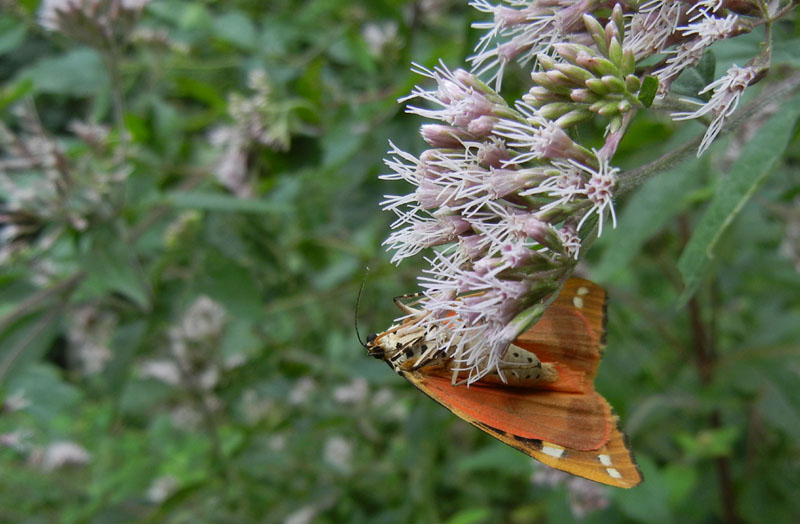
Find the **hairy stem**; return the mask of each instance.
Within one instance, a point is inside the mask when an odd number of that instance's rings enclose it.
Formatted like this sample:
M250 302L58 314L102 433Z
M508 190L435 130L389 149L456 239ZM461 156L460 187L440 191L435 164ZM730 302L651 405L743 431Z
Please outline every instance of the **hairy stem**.
M701 144L702 135L663 155L659 158L637 169L629 171L620 175L618 183L617 196L624 194L640 185L654 176L671 168L683 160ZM795 93L800 84L800 73L796 73L781 82L769 87L754 100L745 107L735 113L727 122L720 133L720 136L732 132L749 121L764 108L764 100L771 100L782 99Z

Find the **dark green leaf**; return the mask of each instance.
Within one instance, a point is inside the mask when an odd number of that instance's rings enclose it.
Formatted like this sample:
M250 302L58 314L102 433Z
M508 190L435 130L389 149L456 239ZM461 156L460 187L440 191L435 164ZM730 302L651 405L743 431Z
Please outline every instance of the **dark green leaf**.
M649 108L652 104L657 93L659 82L657 78L651 75L647 75L644 79L638 94L638 99L644 106Z
M99 54L92 49L78 48L56 57L45 58L25 69L18 75L18 79L32 81L35 92L77 96L91 96L108 89L109 81L105 66Z
M166 194L167 202L174 207L212 211L239 213L274 214L281 209L271 202L240 198L228 194L194 191L192 192L174 192Z
M223 15L214 18L213 27L215 35L220 39L235 45L244 49L252 49L257 45L258 34L251 20L241 12L233 11L229 11Z
M697 66L690 68L684 70L671 86L671 92L675 95L697 98L702 90L714 80L714 76L716 65L716 59L715 54L711 51L706 51Z
M691 192L696 188L700 167L704 164L694 157L681 163L672 170L660 174L643 185L626 204L619 218L618 228L603 233L609 235L603 241L606 246L603 256L593 272L593 278L599 281L606 281L616 273L627 271L632 260L644 246L645 242L664 227L668 222L688 205Z
M150 300L148 286L139 261L134 253L121 242L116 242L104 232L96 235L94 244L84 261L84 266L87 276L78 293L80 297L92 297L102 295L109 292L117 292L123 295L145 310L149 308Z
M28 78L15 83L8 87L6 87L0 91L0 111L2 111L9 106L29 94L33 89L34 85L32 80Z
M488 508L475 508L462 510L447 520L444 524L477 524L483 522L487 522L491 514Z
M615 490L612 494L613 498L618 502L622 511L629 517L638 522L657 522L667 524L674 522L673 515L667 503L667 496L666 487L659 471L648 457L639 455L638 459L639 465L645 479L643 483L636 487L628 490Z
M678 266L686 286L679 303L684 304L691 298L701 281L713 256L714 250L721 237L764 179L768 175L779 160L782 153L787 146L800 112L800 97L783 102L780 111L766 122L754 137L744 147L739 157L728 175L720 181L717 191L702 218L695 228L691 238L680 258Z
M27 35L27 26L18 22L12 18L6 18L4 17L0 19L0 55L11 52L23 43Z

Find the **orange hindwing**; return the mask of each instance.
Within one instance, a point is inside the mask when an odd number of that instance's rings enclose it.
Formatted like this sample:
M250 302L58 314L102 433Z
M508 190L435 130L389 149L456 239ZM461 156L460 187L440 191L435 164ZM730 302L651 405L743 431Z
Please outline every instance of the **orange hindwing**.
M453 386L441 364L415 367L415 344L425 348L424 339L414 338L414 318L374 338L369 354L385 360L417 388L464 420L509 445L551 467L607 485L628 488L638 485L643 479L610 405L593 387L605 342L605 291L590 281L570 278L557 298L533 327L521 335L510 347L507 354L510 360L540 362L540 367L555 369L554 380L509 385L502 383L497 376L488 376L469 386Z

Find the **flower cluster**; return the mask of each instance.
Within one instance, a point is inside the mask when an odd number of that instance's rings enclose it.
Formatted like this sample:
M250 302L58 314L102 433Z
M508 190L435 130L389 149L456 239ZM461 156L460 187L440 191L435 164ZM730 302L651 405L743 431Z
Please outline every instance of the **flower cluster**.
M143 8L148 4L151 0L43 0L39 12L39 20L41 25L49 30L59 32L76 39L98 47L103 47L108 43L122 40L129 32L137 20Z
M611 37L618 37L619 47L610 56L625 55L624 64L629 68L648 58L657 60L648 72L657 82L658 97L668 96L670 86L684 71L697 65L712 44L750 31L780 9L781 1L770 4L770 13L762 12L762 4L755 2L704 0L698 2L653 0L616 6L605 28L605 41L599 24L587 15L605 8L604 3L587 0L568 2L548 0L509 0L496 5L486 0L473 0L472 5L481 11L493 15L494 21L476 23L475 27L487 30L470 60L478 74L490 73L499 87L506 65L514 59L524 64L535 59L534 74L541 81L547 71L569 64L576 65L576 49L580 49L582 62L592 60L592 56L610 47ZM711 115L712 119L699 150L701 155L719 134L725 120L734 110L744 89L760 79L767 67L763 56L757 56L743 66L733 66L725 75L698 93L698 98L712 91L712 97L695 111L680 111L672 115L677 119L699 118ZM619 97L624 101L619 108L608 102L602 110L597 102L598 88L623 93L623 86L635 94L638 89L639 76L624 74L622 78L616 70L606 70L597 78L576 78L577 83L586 82L584 93L589 94L597 113L623 111L632 100L630 96ZM583 100L581 91L545 82L540 90L545 96ZM566 112L567 106L554 106L551 111L559 107ZM591 116L583 112L584 119ZM565 48L572 50L565 55Z
M127 171L118 167L115 161L107 160L107 132L101 127L74 122L70 127L76 138L80 139L91 154L84 155L81 162L75 162L66 154L60 142L49 135L44 129L33 106L24 104L16 107L18 131L0 124L0 263L25 254L45 251L67 230L84 231L96 222L105 221L113 204L112 192L127 175Z
M511 0L495 5L486 0L473 0L471 6L494 17L493 21L475 25L486 31L471 60L475 72L438 66L431 70L417 65L414 70L436 84L432 91L418 86L400 102L415 101L406 110L434 122L422 125L421 134L429 149L416 156L391 144L384 180L403 180L415 188L408 194L387 196L381 206L397 215L386 243L396 263L429 248L436 248L428 259L430 266L419 279L425 293L420 305L425 317L421 323L472 382L501 367L507 346L539 318L561 285L571 274L589 239L602 233L608 219L616 226L614 199L619 171L610 162L635 113L668 96L671 83L687 68L697 65L704 51L715 42L749 31L761 15L748 3L719 0L694 2L658 1L609 5L598 1ZM731 67L727 75L697 94L711 96L698 110L675 113L675 119L712 117L700 150L705 151L735 108L745 88L759 80L763 68L757 58L745 67ZM511 61L532 62L531 87L512 107L499 93L505 66ZM606 126L605 144L599 149L589 149L575 140L571 128L589 119L601 120ZM495 81L496 90L479 79L482 74Z
M212 145L222 150L214 174L221 184L240 197L249 197L253 190L248 167L248 159L253 151L263 147L279 151L288 151L293 123L293 112L296 107L293 101L280 99L273 94L268 76L264 70L256 69L251 72L248 78L248 86L253 92L250 96L232 95L228 102L228 113L234 124L218 127L213 130L209 138Z
M222 305L206 296L200 296L192 302L176 323L168 331L169 354L159 358L149 358L139 363L138 376L142 379L152 379L169 385L188 393L187 397L178 399L171 409L171 417L177 427L194 427L202 423L204 417L219 409L222 403L215 391L225 371L232 369L242 364L246 358L242 353L226 357L219 350L229 319L229 314Z
M84 305L72 309L69 314L70 320L67 332L67 339L70 351L70 355L82 374L87 376L101 372L112 358L111 339L118 320L117 316L112 312L94 305Z
M607 211L615 222L612 197L617 172L600 153L579 146L557 123L540 115L534 108L523 102L513 109L492 89L464 70L449 71L443 64L431 71L418 66L418 71L436 82L437 89L429 92L417 86L409 99L420 99L436 105L431 109L409 105L409 111L442 122L423 126L422 135L430 148L417 157L392 146L387 164L393 172L381 178L410 182L416 190L408 195L387 197L382 206L398 215L386 244L394 251L394 263L432 246L445 246L430 258L431 267L420 280L425 292L422 305L429 313L424 322L440 335L443 349L449 352L475 380L498 366L508 345L528 323L513 320L542 314L541 301L549 296L570 273L581 251L580 232L587 236L595 224L600 232Z

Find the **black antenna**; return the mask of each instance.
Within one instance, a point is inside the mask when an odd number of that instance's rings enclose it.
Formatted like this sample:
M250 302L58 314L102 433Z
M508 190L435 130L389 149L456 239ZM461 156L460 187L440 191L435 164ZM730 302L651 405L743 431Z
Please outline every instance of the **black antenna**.
M360 302L365 286L367 278L369 271L369 267L365 267L366 271L359 290L356 304L354 322L356 334L359 341L361 345L365 348L369 349L369 346L363 342L360 336L358 325L358 317Z

